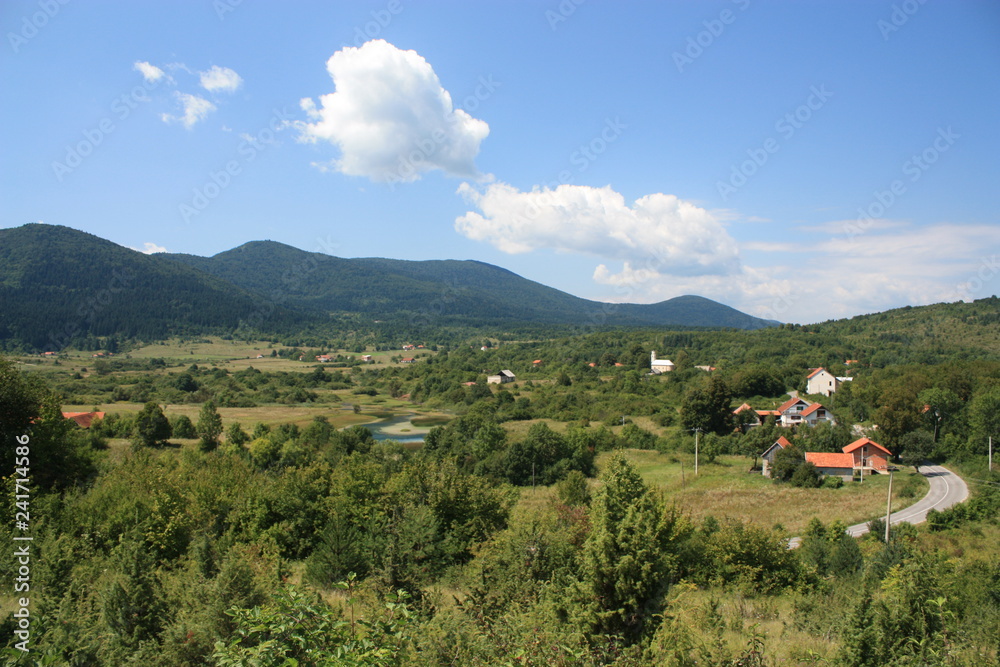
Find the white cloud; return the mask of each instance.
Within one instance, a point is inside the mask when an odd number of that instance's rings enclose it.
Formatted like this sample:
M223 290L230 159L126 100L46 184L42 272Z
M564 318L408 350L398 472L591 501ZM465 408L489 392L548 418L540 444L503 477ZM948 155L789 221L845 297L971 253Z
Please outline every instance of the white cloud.
M158 245L152 242L145 242L143 249L135 248L130 246L130 248L136 251L145 254L165 253L169 251L166 248Z
M190 94L175 91L174 95L182 107L183 115L177 116L165 113L161 115L161 119L165 122L169 123L174 122L181 122L186 129L190 129L198 122L204 119L210 113L216 109L215 105L206 99Z
M133 69L140 72L147 83L154 83L166 76L165 72L158 67L144 61L138 61L133 64Z
M490 132L487 124L454 107L449 92L443 88L431 65L414 50L404 51L383 40L372 40L359 47L347 47L333 54L327 62L327 68L337 91L319 97L319 107L312 98L302 99L301 106L310 120L294 123L301 141L311 143L328 142L338 147L342 155L329 166L347 175L363 176L378 182L410 182L435 169L464 178L482 178L474 163L482 141Z
M228 68L216 66L212 66L209 70L200 72L199 71L201 87L208 91L213 92L219 91L231 93L236 91L243 84L243 79L233 70Z
M1000 230L997 226L943 223L923 226L900 223L873 225L866 233L850 238L844 236L839 221L815 228L838 233L813 243L804 238L797 249L790 244L745 244L744 249L781 252L789 261L764 268L744 265L735 275L665 276L630 269L611 277L595 271L595 281L615 287L614 301L656 302L685 294L696 294L714 299L758 317L802 323L810 323L881 311L897 307L984 298L1000 291Z
M551 190L547 188L523 192L506 183L492 183L482 192L466 183L458 191L482 212L468 212L454 221L456 230L470 239L489 242L503 252L520 253L541 249L581 253L624 262L621 274L613 274L603 263L595 269L594 280L609 284L664 275L729 275L739 271L740 262L737 244L721 223L706 210L672 195L657 193L643 196L630 207L622 195L608 186L601 188L565 184Z

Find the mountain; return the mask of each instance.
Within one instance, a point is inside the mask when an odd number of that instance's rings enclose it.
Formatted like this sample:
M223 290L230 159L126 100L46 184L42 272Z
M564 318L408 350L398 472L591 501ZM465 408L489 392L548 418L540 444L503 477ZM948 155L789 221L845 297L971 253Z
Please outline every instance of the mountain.
M255 241L208 258L189 255L168 255L172 259L218 277L247 290L265 294L270 291L279 292L289 307L326 313L331 312L361 313L382 319L406 318L415 323L433 320L442 324L503 325L510 322L605 326L686 326L755 329L778 324L748 315L703 297L685 296L654 304L608 304L580 298L522 277L500 267L472 260L440 260L412 261L378 258L343 259L301 250L271 241Z
M181 333L236 329L242 320L251 320L260 309L259 299L245 290L210 275L156 255L146 255L83 232L60 226L30 224L0 232L0 341L11 340L39 349L61 349L71 341L93 336L113 336L154 340ZM273 322L286 325L307 319L283 308L269 314Z
M176 254L147 255L71 228L36 223L0 231L0 343L52 349L98 335L155 340L178 334L230 332L244 325L274 333L326 322L331 315L351 315L409 325L495 327L522 324L588 326L685 326L754 329L775 325L702 297L686 296L655 304L607 304L579 298L483 262L451 260L409 261L379 258L346 259L305 251L273 241L255 241L211 257Z

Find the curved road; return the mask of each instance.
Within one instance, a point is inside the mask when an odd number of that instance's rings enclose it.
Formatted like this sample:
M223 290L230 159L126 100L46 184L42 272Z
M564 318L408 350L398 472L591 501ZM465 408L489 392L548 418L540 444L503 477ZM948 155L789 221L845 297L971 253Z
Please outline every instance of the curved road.
M930 487L926 497L906 508L890 514L890 525L904 522L914 524L925 522L930 509L942 510L965 501L969 495L968 487L960 477L947 469L939 466L920 466L919 471L927 478ZM846 532L853 537L858 537L870 531L866 522L848 527ZM801 542L800 536L789 539L789 548L796 548Z

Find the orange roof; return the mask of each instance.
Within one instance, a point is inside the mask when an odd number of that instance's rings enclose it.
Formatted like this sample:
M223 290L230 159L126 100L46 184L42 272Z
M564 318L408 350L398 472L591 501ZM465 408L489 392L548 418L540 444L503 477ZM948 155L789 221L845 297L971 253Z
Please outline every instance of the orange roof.
M535 360L531 363L536 364L541 364L542 362L542 360Z
M784 448L791 446L791 444L784 436L780 436L774 443Z
M891 456L891 452L881 445L867 438L862 438L855 441L844 447L842 451L845 453L851 453L860 448L867 445L885 453L887 456Z
M802 416L807 416L818 410L823 408L823 405L819 403L814 403L810 405L805 409L801 412Z
M104 419L106 412L62 412L63 417L67 419L71 419L76 422L78 426L85 429L90 427L94 419Z
M745 410L752 410L752 407L747 403L745 402L733 410L733 414L738 414Z
M777 410L778 413L782 413L800 401L808 405L808 402L803 399L799 398L791 398L780 406Z
M824 368L820 367L821 368L814 369L807 377L807 379L809 379L821 372L825 370Z
M838 453L829 453L807 452L805 456L806 461L812 463L818 468L836 468L853 469L854 461L852 454Z

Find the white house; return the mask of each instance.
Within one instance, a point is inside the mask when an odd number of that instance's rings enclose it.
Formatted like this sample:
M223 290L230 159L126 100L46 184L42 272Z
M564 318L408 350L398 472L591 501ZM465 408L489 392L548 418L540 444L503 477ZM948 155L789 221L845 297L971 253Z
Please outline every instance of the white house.
M487 384L503 384L513 382L517 379L515 375L511 370L501 370L498 374L487 376Z
M807 394L820 394L828 397L833 393L835 393L844 382L854 380L850 377L833 376L829 371L821 367L813 370L807 378Z
M651 360L650 364L651 372L655 374L659 374L672 371L675 369L675 365L670 359L657 359L656 351L651 351Z

